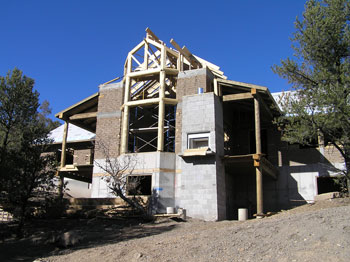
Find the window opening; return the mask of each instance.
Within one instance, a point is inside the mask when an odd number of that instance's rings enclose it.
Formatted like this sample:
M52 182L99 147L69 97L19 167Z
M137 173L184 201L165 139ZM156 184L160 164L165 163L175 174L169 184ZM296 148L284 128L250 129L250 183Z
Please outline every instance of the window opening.
M151 190L152 182L152 175L131 175L127 177L127 195L151 195L152 189Z
M336 177L317 177L317 180L318 194L321 194L330 192L341 191L341 187L339 182L337 180L340 178Z
M198 134L189 134L188 137L188 149L196 149L209 147L209 134L211 133L202 133Z

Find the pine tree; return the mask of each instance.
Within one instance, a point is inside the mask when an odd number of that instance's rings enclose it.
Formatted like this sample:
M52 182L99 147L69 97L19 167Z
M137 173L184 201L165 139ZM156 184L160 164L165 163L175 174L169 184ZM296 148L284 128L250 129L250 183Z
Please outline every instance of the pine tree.
M283 139L292 143L310 144L313 138L320 135L338 150L343 157L346 165L345 175L349 182L350 176L350 49L350 2L346 0L310 0L306 3L304 12L301 20L297 18L295 24L296 31L292 39L292 47L295 52L293 59L288 58L282 61L280 66L274 66L272 70L288 81L293 87L295 92L283 102L284 115L277 120L283 131Z
M53 189L54 185L53 180L55 172L55 167L54 157L49 154L44 154L45 148L49 144L48 133L58 124L47 117L50 112L48 102L44 101L42 105L39 104L39 94L34 88L34 80L23 75L21 71L15 68L12 72L10 70L5 78L0 76L0 182L1 204L9 206L18 211L16 214L19 220L19 235L21 231L25 218L29 213L28 200L39 192L45 193Z

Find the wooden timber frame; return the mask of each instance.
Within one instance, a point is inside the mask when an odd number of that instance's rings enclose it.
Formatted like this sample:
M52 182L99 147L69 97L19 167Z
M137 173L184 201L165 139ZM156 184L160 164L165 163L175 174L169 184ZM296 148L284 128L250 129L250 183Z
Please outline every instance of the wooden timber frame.
M263 173L266 173L276 179L279 171L266 159L262 153L261 138L261 108L263 108L265 113L272 119L275 115L279 115L280 112L269 91L266 87L234 81L221 79L214 79L214 90L215 94L222 97L222 101L226 102L253 99L254 103L254 115L255 137L255 146L256 150L255 154L232 156L225 156L224 159L227 162L252 162L255 168L256 184L256 193L257 217L262 217L264 213L263 202ZM229 94L223 95L222 86L228 86L240 91L239 93ZM266 101L270 101L269 105Z
M173 80L181 71L207 67L217 76L226 79L219 67L204 60L194 55L184 46L181 48L172 38L170 42L175 49L169 48L148 28L146 28L146 38L129 52L124 67L124 75L123 79L124 87L124 100L121 108L122 112L121 154L128 153L128 145L130 128L129 118L130 120L130 110L132 107L145 106L158 106L158 110L157 151L164 151L164 139L165 129L164 125L165 115L165 105L177 105L178 102L176 97L167 97L166 90L172 89L176 93L175 84ZM158 98L145 98L145 92L148 90L157 91Z
M96 128L97 110L98 99L99 93L95 93L73 105L60 112L55 115L58 118L64 121L64 130L62 139L61 158L60 166L58 170L59 179L59 193L60 197L64 197L63 196L64 177L68 174L66 167L67 149L67 142L69 126L70 123L89 131L95 133Z

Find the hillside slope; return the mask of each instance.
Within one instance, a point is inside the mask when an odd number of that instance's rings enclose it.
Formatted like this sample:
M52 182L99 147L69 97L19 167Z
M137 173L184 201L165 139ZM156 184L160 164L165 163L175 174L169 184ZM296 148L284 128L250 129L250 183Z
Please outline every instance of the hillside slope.
M41 261L185 261L189 262L208 261L317 261L350 261L350 199L333 199L319 202L313 205L307 205L283 212L267 218L242 222L234 221L206 222L194 220L184 223L178 223L167 220L162 220L155 224L145 224L129 230L133 235L129 237L125 237L122 232L113 241L105 242L100 245L82 249L60 251L56 256L46 257ZM113 229L106 227L106 232ZM155 230L158 234L152 234ZM128 234L126 229L123 233Z

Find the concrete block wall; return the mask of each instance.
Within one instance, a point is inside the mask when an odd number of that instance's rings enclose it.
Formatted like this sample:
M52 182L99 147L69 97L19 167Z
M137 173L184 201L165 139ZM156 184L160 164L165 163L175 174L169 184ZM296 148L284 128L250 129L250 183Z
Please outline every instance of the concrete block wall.
M277 204L278 208L287 208L301 204L300 200L304 200L307 202L312 202L318 193L317 182L317 178L323 176L333 176L337 174L337 168L343 168L343 160L338 151L331 146L323 147L323 146L312 148L302 148L297 144L291 145L281 140L280 133L276 130L275 130L272 137L275 148L275 151L278 151L278 155L277 159L271 159L272 163L279 167L280 174L279 175L277 181L266 181L264 185L264 194L266 205L267 206L274 204L277 196Z
M152 196L151 200L152 210L153 213L164 213L167 206L174 207L175 205L175 194L174 190L175 186L175 154L167 152L149 152L145 153L129 154L119 156L117 161L122 162L129 158L131 159L126 161L130 163L130 168L133 172L129 175L152 175ZM115 197L108 189L107 185L104 179L104 171L102 170L97 165L93 168L95 173L93 180L92 197L100 198L111 197ZM97 160L100 164L104 164L104 160Z
M201 68L203 69L199 69L184 71L179 73L176 88L176 97L178 101L176 113L176 121L175 144L175 153L180 153L182 146L181 144L182 140L182 99L184 96L198 94L198 88L203 88L203 92L209 92L212 88L214 76L209 69L205 68Z
M225 180L224 169L219 156L223 154L223 134L222 111L221 105L219 99L212 93L196 94L182 97L182 134L181 151L187 149L187 138L189 134L202 133L209 132L209 147L216 154L205 156L179 158L177 162L177 170L182 170L177 173L175 192L175 202L177 207L185 208L189 216L206 220L217 220L226 218L226 209Z

